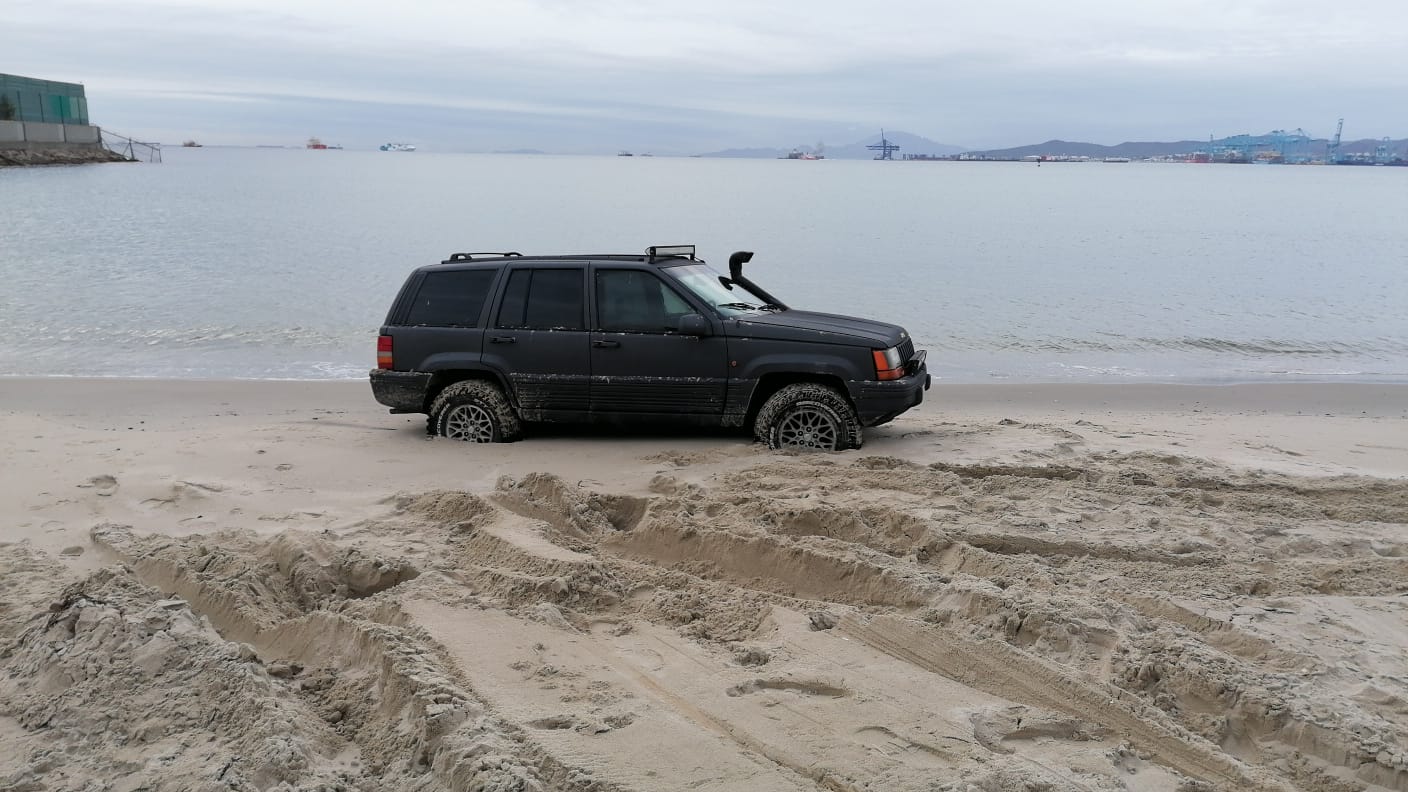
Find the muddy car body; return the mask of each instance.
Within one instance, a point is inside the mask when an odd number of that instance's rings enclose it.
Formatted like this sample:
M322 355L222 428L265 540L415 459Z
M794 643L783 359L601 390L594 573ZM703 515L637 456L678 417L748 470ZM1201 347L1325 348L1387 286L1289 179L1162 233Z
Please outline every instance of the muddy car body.
M378 367L369 373L374 397L394 412L427 414L429 430L451 438L489 442L517 439L525 422L669 422L752 428L757 438L773 446L835 450L860 447L863 427L880 425L921 402L930 381L924 357L901 326L882 322L788 308L741 274L750 253L735 253L725 277L694 256L693 246L652 247L643 255L524 256L517 254L455 254L440 263L419 268L410 274L388 313L378 341Z

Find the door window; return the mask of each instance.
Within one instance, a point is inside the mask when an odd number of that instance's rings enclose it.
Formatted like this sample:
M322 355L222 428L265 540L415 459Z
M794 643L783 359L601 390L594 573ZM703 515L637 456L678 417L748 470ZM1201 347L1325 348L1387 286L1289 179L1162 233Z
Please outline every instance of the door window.
M511 273L496 322L497 327L509 329L584 330L584 289L581 269L517 269Z
M598 270L596 274L597 327L602 331L619 332L672 332L677 330L680 317L695 312L691 306L659 278L648 272L637 270Z

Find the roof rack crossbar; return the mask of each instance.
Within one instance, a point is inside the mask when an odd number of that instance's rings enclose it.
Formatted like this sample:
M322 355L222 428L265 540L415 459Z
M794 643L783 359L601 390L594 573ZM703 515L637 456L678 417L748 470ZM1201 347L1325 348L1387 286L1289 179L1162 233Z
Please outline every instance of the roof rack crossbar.
M472 261L474 256L505 257L521 257L522 253L511 251L509 252L492 252L452 253L445 261Z

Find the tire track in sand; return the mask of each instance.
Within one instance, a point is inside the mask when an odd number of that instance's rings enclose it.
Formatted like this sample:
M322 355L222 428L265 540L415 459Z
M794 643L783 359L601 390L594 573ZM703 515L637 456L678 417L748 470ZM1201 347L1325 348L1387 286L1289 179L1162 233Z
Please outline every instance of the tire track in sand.
M867 619L854 615L844 616L837 629L889 655L987 693L1034 706L1065 713L1106 726L1153 754L1158 762L1194 778L1234 785L1237 789L1264 792L1292 792L1290 786L1250 774L1249 768L1175 725L1162 723L1164 717L1117 688L1080 680L1032 656L997 642L976 640L946 629L899 617L880 615Z

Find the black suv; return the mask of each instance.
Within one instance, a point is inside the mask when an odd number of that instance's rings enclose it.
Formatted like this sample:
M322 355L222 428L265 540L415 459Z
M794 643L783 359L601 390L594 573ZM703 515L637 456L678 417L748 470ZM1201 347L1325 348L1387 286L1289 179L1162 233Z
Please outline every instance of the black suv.
M775 448L848 449L862 446L862 427L882 424L921 402L930 382L923 351L916 352L905 329L888 323L790 309L741 274L752 253L734 253L726 278L695 257L695 246L656 246L639 255L524 256L517 253L460 253L411 273L389 311L378 341L377 368L369 372L374 397L394 413L426 413L429 432L478 443L518 439L525 421L597 421L631 423L659 419L713 426L751 426L756 437Z

